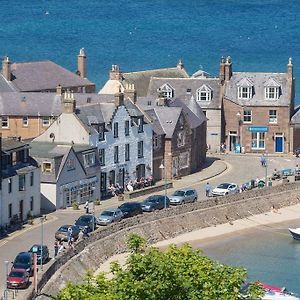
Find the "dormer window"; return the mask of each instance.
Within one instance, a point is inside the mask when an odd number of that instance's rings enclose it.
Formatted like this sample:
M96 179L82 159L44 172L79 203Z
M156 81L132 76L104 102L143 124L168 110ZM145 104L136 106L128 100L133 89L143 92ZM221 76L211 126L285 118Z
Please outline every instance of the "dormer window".
M163 96L168 99L170 99L174 97L174 89L167 83L165 84L164 85L160 87L160 91Z
M268 100L275 100L279 99L280 88L280 84L273 78L269 78L265 84L264 83L265 91L265 99Z
M247 100L252 98L253 94L253 83L247 78L243 78L242 80L238 82L237 87L238 85L238 98L241 99Z
M196 92L196 100L199 101L211 101L212 96L212 92L211 88L204 84L204 85L201 86Z

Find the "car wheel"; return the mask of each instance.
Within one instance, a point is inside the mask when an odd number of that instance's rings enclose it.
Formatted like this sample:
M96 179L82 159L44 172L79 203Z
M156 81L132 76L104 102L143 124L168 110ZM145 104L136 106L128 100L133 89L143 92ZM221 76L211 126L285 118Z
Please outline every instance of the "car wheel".
M230 193L226 192L225 195L228 195Z
M197 200L197 197L195 197L193 201L194 202L198 201Z
M184 199L181 203L181 205L184 205L185 203Z

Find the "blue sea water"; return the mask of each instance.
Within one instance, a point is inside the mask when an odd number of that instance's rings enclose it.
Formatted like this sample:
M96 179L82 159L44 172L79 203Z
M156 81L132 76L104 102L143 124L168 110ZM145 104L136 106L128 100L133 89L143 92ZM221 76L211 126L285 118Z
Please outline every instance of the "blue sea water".
M294 0L287 1L277 0L171 0L85 0L61 1L53 0L15 0L13 1L1 1L0 55L9 55L12 61L25 61L50 59L74 71L76 70L76 56L81 47L85 47L88 58L88 78L96 83L98 90L107 79L111 64L119 64L124 71L140 70L163 67L175 66L179 58L182 58L189 73L203 68L212 75L218 75L218 70L220 57L230 55L233 62L233 71L256 71L285 72L288 57L293 57L295 66L295 77L298 78L300 73L300 20L299 15L300 1ZM300 96L300 86L296 92Z

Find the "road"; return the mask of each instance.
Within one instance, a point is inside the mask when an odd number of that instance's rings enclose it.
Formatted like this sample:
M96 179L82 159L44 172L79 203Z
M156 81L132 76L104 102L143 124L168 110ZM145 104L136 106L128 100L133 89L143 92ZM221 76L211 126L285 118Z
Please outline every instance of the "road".
M222 182L234 182L240 185L245 182L257 177L264 178L265 174L265 168L260 167L259 156L253 156L227 155L221 155L217 157L220 158L226 162L228 167L226 171L221 174L210 179L209 182L213 187ZM15 257L19 252L28 250L32 245L41 241L41 228L39 220L35 220L36 224L31 227L26 228L10 237L0 241L0 299L3 294L3 291L5 287L5 261L12 262ZM61 225L68 224L73 224L76 219L82 214L84 213L84 210L75 211L71 209L60 210L50 214L47 221L44 222L44 243L48 246L51 258L53 255L54 233ZM291 156L289 157L268 157L268 169L270 174L274 168L278 169L295 167L295 166L299 159ZM198 191L198 199L205 199L204 186L207 181L197 182L186 186L192 186ZM116 200L106 200L99 208L103 209L109 206L118 206ZM210 168L214 168L213 164ZM191 176L198 176L195 174ZM173 191L168 191L169 193Z

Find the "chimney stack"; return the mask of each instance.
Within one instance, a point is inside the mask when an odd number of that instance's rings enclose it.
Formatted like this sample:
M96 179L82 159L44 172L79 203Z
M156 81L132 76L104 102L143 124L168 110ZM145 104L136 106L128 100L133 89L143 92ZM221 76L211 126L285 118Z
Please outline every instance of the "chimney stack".
M222 85L225 79L225 61L223 55L221 58L220 64L220 68L219 75L220 82Z
M232 65L230 56L227 56L225 64L225 81L229 81L232 75Z
M84 50L84 48L81 48L78 56L77 63L77 67L79 75L82 78L86 78L86 56Z
M119 86L119 90L116 94L115 92L114 98L115 96L115 105L116 107L123 106L124 104L124 95L121 91L121 89Z
M124 93L125 98L130 98L136 105L137 99L137 95L134 84L126 84L125 88Z
M3 58L2 65L2 74L4 78L8 81L11 81L11 68L9 58L10 57L6 56Z
M287 79L289 80L293 79L293 62L291 56L288 61L287 70Z
M122 74L118 65L112 65L112 67L109 74L109 79L112 80L119 80L119 82L122 78Z
M178 63L177 64L177 68L180 69L184 69L184 65L182 59L179 59Z
M56 88L56 95L61 96L62 94L62 86L59 84Z
M160 88L156 91L158 92L158 96L156 100L156 105L159 106L165 106L166 102L166 98L163 94Z
M70 90L66 90L68 91L64 92L62 99L62 112L65 113L75 113L76 109L76 101L75 101L73 92L70 91Z

